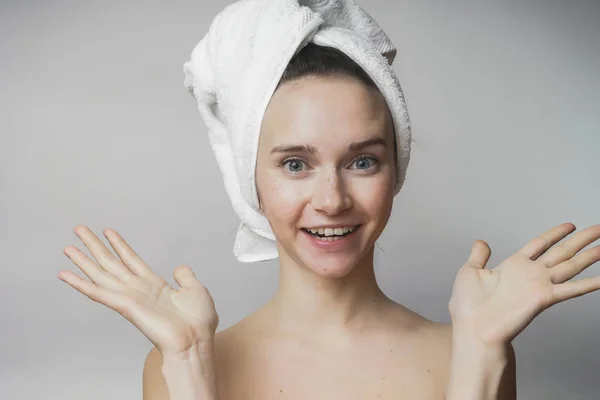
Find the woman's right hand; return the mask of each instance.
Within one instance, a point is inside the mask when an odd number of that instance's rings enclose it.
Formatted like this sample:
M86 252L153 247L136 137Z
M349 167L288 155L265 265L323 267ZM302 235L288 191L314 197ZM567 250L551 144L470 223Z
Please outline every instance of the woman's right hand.
M95 258L97 263L73 246L66 247L63 252L92 282L83 279L69 270L64 270L59 273L58 277L89 298L116 311L137 327L157 348L163 356L177 355L208 344L212 344L219 320L212 297L208 291L197 279L189 266L181 265L174 269L174 279L181 287L177 290L173 288L162 278L155 274L115 230L106 229L103 233L119 257L115 257L112 253L94 233L85 226L77 226L74 231Z

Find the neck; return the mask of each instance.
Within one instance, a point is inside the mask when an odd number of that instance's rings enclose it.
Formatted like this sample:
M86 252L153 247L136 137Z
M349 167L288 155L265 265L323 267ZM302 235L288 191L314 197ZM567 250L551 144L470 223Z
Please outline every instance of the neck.
M313 335L317 332L321 335L330 332L341 332L350 333L363 330L382 308L391 302L380 289L376 281L373 262L373 247L353 270L344 277L336 278L321 276L282 253L280 260L280 269L279 286L275 295L265 308L272 326L278 332Z

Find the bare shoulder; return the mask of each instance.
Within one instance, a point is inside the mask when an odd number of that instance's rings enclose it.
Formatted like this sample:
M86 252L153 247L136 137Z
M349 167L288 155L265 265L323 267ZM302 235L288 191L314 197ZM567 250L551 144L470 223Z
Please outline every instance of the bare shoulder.
M433 384L445 392L449 376L452 353L452 325L432 321L425 317L399 304L393 304L392 309L392 318L395 322L391 331L400 341L408 344L405 351L403 359L406 359L409 365L418 365L426 371ZM403 373L408 366L402 365L399 370Z
M429 348L429 346L441 355L451 354L452 346L452 325L448 324L435 322L399 304L396 303L393 305L392 318L396 320L396 329L402 333L416 333L414 336L420 338Z
M437 383L445 395L447 391L450 375L452 356L452 325L433 322L427 323L426 335L429 348L428 352L428 356L433 364L437 372L436 377Z
M162 356L159 350L154 346L149 352L145 360L143 370L143 400L169 400L167 386L161 371L162 363Z
M420 358L426 363L428 372L431 372L431 377L436 387L438 387L441 393L446 393L450 374L452 355L452 325L435 322L427 320L422 325L418 332L418 343Z
M453 333L451 324L447 324L434 322L431 322L429 327L432 340L435 342L438 347L438 351L443 355L450 359L452 351L452 341Z

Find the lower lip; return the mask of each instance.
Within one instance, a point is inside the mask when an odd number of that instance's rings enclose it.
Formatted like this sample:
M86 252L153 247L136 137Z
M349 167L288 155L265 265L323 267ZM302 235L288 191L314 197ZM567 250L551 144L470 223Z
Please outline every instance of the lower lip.
M336 251L334 250L344 249L351 245L357 235L357 230L358 232L363 225L359 225L353 232L348 235L335 240L329 241L323 241L307 232L303 230L302 231L306 236L309 240L309 242L318 248L323 250Z

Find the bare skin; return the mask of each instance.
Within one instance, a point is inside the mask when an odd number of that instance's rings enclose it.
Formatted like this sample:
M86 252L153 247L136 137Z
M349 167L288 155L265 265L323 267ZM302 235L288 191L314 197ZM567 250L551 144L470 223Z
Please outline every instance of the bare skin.
M215 342L216 364L220 400L257 399L368 399L443 399L447 383L451 356L452 336L451 325L435 323L388 299L381 299L381 322L370 328L350 333L340 333L326 337L309 337L291 334L278 334L270 325L268 317L268 305L229 328L217 333ZM144 371L145 400L165 400L169 399L164 379L160 372L163 356L154 348L149 354Z
M600 259L600 245L578 253L600 237L600 225L591 226L558 243L577 228L570 223L558 225L530 241L516 253L493 268L485 268L492 252L486 242L477 240L466 263L459 269L449 304L452 326L433 323L387 298L378 287L373 270L373 246L388 221L393 199L394 165L390 119L381 94L353 79L330 77L326 79L307 79L279 88L265 114L258 155L256 180L262 208L277 237L280 269L278 291L269 303L231 328L215 335L218 319L212 298L187 265L176 268L173 275L180 288L173 288L153 271L114 229L103 231L116 256L84 225L74 230L95 258L95 262L71 245L63 251L92 281L85 280L70 271L61 271L59 277L89 298L112 309L134 324L155 346L144 367L144 400L341 399L444 399L514 400L515 396L514 354L509 344L539 313L555 304L600 289L600 276L570 280ZM303 228L326 225L346 227L360 224L349 245L334 251L323 250ZM293 150L283 154L272 150L290 145L310 145L314 151ZM368 144L356 150L356 143Z
M202 365L211 367L197 375L206 382L197 391L211 394L207 399L270 398L287 390L288 398L310 393L310 398L386 398L410 398L416 394L421 398L444 398L444 379L448 373L448 329L431 323L405 309L384 300L364 314L360 324L351 324L353 329L327 329L317 338L286 331L274 301L237 325L217 335L215 345L217 356L213 359L201 359ZM497 349L511 341L540 313L553 305L600 289L600 276L570 280L600 259L600 245L579 253L585 247L600 238L600 225L589 227L556 246L559 241L575 230L574 224L566 223L555 227L530 241L516 253L491 270L484 268L491 254L486 242L476 240L469 258L457 274L449 307L452 318L452 343L466 343L468 356L482 348ZM145 334L156 347L149 355L144 370L144 396L145 400L170 399L161 380L159 349L170 357L187 354L185 349L206 343L217 322L211 298L187 267L177 268L174 276L181 287L179 291L167 286L113 229L104 232L119 258L113 255L89 229L79 226L76 231L97 262L91 260L77 249L70 246L64 252L92 281L87 281L70 271L61 271L58 277L91 299L120 313ZM451 369L449 381L454 389L452 399L462 398L454 394L464 385L473 383L472 373L461 376L469 364L461 364L465 354L455 353L451 354L460 370ZM500 390L511 390L510 396L497 395L496 387L488 399L514 399L514 388L510 385L514 374L514 358L506 372L508 383L500 385ZM172 292L169 298L154 295L156 287ZM212 381L223 392L219 395L210 386ZM172 400L187 398L185 390ZM389 377L393 382L381 383ZM174 383L179 378L171 375Z

